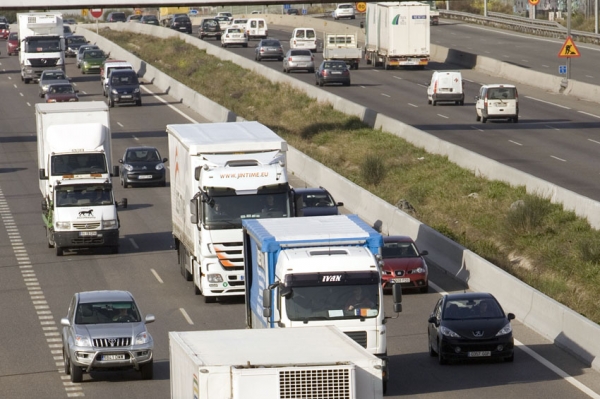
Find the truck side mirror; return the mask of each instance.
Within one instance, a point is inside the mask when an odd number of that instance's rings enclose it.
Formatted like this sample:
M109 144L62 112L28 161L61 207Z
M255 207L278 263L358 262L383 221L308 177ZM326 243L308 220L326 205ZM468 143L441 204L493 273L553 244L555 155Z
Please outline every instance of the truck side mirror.
M195 171L194 176L196 181L199 181L201 171L202 167L196 167L194 173Z
M39 180L48 180L48 177L46 176L45 169L41 168L43 169L39 169Z
M263 299L262 303L263 309L263 317L267 318L271 317L271 290L269 289L264 289L263 292Z
M41 207L43 212L46 212L48 209L47 203L45 199L43 199L41 203Z
M197 198L193 198L190 202L190 209L191 215L190 219L191 223L197 225L199 221L198 212L198 200Z
M400 284L393 284L392 289L393 300L394 304L393 308L395 313L399 313L402 312L402 289Z
M115 177L119 176L119 166L117 165L116 164L113 168L113 172L112 176Z

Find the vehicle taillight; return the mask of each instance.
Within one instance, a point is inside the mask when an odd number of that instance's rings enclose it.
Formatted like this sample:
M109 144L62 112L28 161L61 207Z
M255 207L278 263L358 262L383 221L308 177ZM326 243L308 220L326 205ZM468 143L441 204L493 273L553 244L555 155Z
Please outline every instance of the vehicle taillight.
M323 76L327 76L328 75L328 71L327 70L323 70L322 74Z
M265 30L265 36L268 36L268 30Z
M349 73L349 71L348 70L344 70L342 74L344 75L348 75Z
M314 56L311 56L311 61L314 62Z
M433 92L436 93L437 93L438 81L436 80L434 84Z
M289 57L288 60L290 62L292 62L292 57Z
M296 47L296 43L297 43L295 39L293 42L294 47L295 45Z

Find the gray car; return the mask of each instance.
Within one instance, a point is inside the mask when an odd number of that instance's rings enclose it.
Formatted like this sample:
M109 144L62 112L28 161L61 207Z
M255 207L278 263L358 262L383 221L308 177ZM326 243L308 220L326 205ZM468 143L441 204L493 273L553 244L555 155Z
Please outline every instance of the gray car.
M262 39L257 45L255 49L255 60L259 62L264 59L272 59L274 58L280 61L283 61L284 55L283 48L279 40L275 39Z
M84 51L89 50L95 49L99 49L100 48L96 45L91 45L87 44L89 45L84 45L79 48L76 57L76 65L78 69L79 67L80 69Z
M40 77L39 82L39 88L38 92L40 98L43 98L48 91L48 87L52 84L70 84L70 81L67 77L64 71L60 69L54 70L47 70L43 71Z
M297 70L305 70L310 73L314 73L315 71L314 58L312 53L310 50L300 49L290 49L286 54L283 61L283 72L289 73L290 71Z
M64 368L65 374L70 375L72 382L82 382L84 372L112 369L134 369L141 372L142 378L146 380L153 378L153 339L145 325L155 321L155 317L149 313L143 318L132 294L126 291L89 291L75 294L70 303L67 316L61 319Z

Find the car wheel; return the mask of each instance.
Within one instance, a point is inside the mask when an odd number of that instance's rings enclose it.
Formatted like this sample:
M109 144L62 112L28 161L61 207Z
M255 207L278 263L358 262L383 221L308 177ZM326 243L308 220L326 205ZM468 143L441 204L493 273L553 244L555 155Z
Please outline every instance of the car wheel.
M201 35L198 37L202 40L204 40L204 36L202 35Z
M143 380L149 380L153 379L153 361L151 361L140 366L140 370L141 374Z
M113 108L114 106L115 105L113 100L111 100L113 99L109 97L108 100L108 104L110 108Z
M136 106L142 106L142 100L140 99L136 101Z
M64 371L66 375L70 375L70 362L68 356L66 355L66 351L64 347L63 348L63 355Z
M277 59L279 60L277 61L283 61L283 57L281 57Z
M310 69L307 71L310 73L315 73L315 72L314 68Z
M432 101L428 99L428 104L431 105L432 103Z
M429 339L429 335L428 333L428 338L429 356L432 357L436 357L437 355L437 354L433 348L432 343L431 345L431 340Z
M519 119L517 115L515 118L513 118L512 122L514 123L518 123Z
M420 293L428 293L428 286L423 286L425 287L420 287L419 290Z
M438 352L437 350L438 358L438 363L441 365L446 365L447 363L447 359L442 355L441 344L440 345L438 341Z
M25 84L29 84L31 80L32 79L29 79L25 78L24 81Z
M243 44L243 47L246 48L248 47L248 44Z
M432 100L432 105L435 106L437 105L437 102L434 100Z
M78 383L82 382L83 376L83 372L81 368L76 366L71 362L70 363L70 371L71 381L74 383Z
M487 118L482 117L481 119L482 123L486 123L487 122Z
M478 123L481 119L482 118L478 115L476 115L476 121L478 121Z
M511 355L511 356L504 358L504 361L507 362L514 362L514 351Z
M44 94L40 92L39 95L40 98L43 98L44 96Z
M464 105L464 100L462 100L458 103L462 106Z
M114 254L118 254L119 252L119 246L114 246L112 247L111 248L111 253Z
M350 86L351 84L351 83L349 80L348 82L344 82L343 85L346 86Z
M64 252L63 248L58 246L59 245L55 245L56 252L56 256L63 256Z
M217 40L221 40L221 36L217 36L216 39Z
M324 81L322 80L318 82L319 86L322 87L324 86Z

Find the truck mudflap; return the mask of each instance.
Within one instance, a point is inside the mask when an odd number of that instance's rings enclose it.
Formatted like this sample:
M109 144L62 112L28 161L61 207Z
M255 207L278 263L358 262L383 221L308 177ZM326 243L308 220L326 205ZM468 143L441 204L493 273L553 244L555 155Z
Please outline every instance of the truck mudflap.
M119 229L112 229L110 230L76 231L68 231L66 232L60 231L53 234L56 247L65 249L70 248L110 247L118 247L119 243Z

